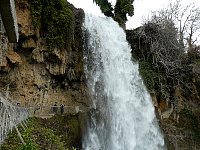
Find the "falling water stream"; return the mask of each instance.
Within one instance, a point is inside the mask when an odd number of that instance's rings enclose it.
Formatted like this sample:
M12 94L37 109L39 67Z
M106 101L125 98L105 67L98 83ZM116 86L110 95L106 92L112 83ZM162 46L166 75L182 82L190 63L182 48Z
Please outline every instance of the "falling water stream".
M85 64L85 70L91 97L93 103L91 107L90 116L87 129L83 141L83 148L86 150L160 150L164 149L164 140L162 135L160 132L155 116L154 109L150 96L145 87L138 71L138 63L131 59L131 50L126 40L126 36L122 28L119 27L117 23L110 18L105 18L97 17L87 14L86 13L84 26L85 30L85 36L86 40L84 56Z

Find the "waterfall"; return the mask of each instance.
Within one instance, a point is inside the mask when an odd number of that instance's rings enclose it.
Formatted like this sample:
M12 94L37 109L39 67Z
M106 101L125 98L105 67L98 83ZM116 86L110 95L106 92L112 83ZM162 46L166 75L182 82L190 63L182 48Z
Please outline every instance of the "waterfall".
M159 130L150 96L145 87L138 71L138 64L131 57L131 50L126 40L126 36L123 30L110 18L101 18L86 14L84 26L85 30L85 36L86 40L84 56L85 66L85 72L92 101L92 103L88 125L83 141L83 149L88 150L159 150L164 149L164 140Z

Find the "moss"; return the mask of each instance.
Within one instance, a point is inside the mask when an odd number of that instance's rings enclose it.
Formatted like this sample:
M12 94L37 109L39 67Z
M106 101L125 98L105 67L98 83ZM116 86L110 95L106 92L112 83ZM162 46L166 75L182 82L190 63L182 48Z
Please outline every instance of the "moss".
M78 117L78 113L77 115L71 115L63 116L57 115L49 119L49 121L45 123L44 122L41 124L44 124L46 128L49 128L53 130L57 133L58 136L62 136L62 139L65 141L66 145L81 148L81 140L80 129L80 125Z
M32 23L34 27L40 28L41 26L41 20L42 6L42 1L40 0L34 0L32 1L31 2L31 9Z
M69 140L70 143L68 144L72 145L70 144L75 145L78 143L73 143L76 141L80 141L81 140L80 137L81 136L80 133L80 128L79 123L77 119L78 118L71 118L71 119L67 121L69 131L70 139L69 137L70 141Z
M179 121L180 119L179 125L180 127L184 127L186 131L187 130L193 131L194 137L195 140L200 141L200 129L199 122L197 117L191 110L187 109L182 109L180 113L180 117Z
M158 77L158 75L156 71L154 70L153 66L151 66L149 62L144 61L140 61L139 66L139 70L141 75L148 90L150 91L156 88L155 87L157 81L156 81Z
M34 119L30 119L28 125L31 127L26 129L28 130L22 130L24 129L20 126L18 126L18 128L20 132L21 133L24 140L27 145L23 145L18 137L17 132L15 130L11 133L10 133L8 137L5 141L6 142L2 145L2 149L5 150L24 150L28 149L32 150L36 150L38 149L38 145L35 143L34 139L31 138L31 134L33 129L34 123ZM31 148L33 149L30 149Z
M142 76L144 83L147 88L149 92L153 91L157 93L157 96L161 98L162 99L166 98L166 95L169 95L167 79L165 75L160 71L157 71L157 68L152 65L151 64L151 63L144 60L140 60L139 63L139 71L141 76Z
M65 150L63 149L71 150L75 150L78 148L75 148L78 142L80 145L80 136L79 123L78 119L76 115L60 116L59 115L53 117L49 119L34 118L30 118L26 130L23 130L19 125L19 130L26 144L25 146L21 144L21 143L17 135L16 131L10 134L8 138L2 146L2 150L56 150Z
M51 50L56 47L60 49L65 49L69 47L72 42L73 38L74 29L74 16L71 10L68 5L67 1L65 0L32 0L31 3L31 8L32 22L35 27L39 29L40 29L41 36L45 39L50 50Z
M29 143L25 143L27 144L25 145L20 146L17 150L38 150L39 148L37 144L31 141L27 142Z

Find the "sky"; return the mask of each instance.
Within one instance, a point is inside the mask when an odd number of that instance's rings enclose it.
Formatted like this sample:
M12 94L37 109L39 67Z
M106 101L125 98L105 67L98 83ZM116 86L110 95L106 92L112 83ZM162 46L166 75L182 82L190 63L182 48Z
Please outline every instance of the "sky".
M143 21L141 21L149 15L151 15L151 11L159 10L160 9L167 6L169 2L169 0L135 0L134 3L134 16L132 17L128 17L128 20L126 24L127 29L132 29L137 27L141 25ZM82 8L85 12L94 14L95 15L99 16L103 16L103 15L100 10L100 8L93 3L93 0L69 0L67 1L75 5L75 7L80 8ZM184 2L182 3L194 2L198 5L200 6L200 0L181 0ZM116 0L109 0L113 5L116 3Z

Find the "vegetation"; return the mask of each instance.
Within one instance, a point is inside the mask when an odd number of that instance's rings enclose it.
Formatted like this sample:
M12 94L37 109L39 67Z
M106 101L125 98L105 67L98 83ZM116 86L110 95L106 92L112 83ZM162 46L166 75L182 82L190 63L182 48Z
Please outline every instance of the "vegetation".
M170 7L153 13L151 18L145 22L142 26L134 30L127 30L127 39L131 45L133 57L139 61L139 71L148 90L153 95L157 103L158 111L163 114L172 108L173 112L168 119L165 118L160 121L162 127L169 144L172 145L167 149L194 149L194 147L199 150L200 142L200 128L199 124L200 120L200 112L198 108L200 101L200 46L194 44L198 44L198 36L196 40L194 36L200 29L198 26L200 18L199 14L199 9L193 4L188 5L182 9L180 4L180 0L177 0L175 5L171 3Z
M143 77L144 82L148 90L151 91L152 89L156 89L154 87L156 86L158 78L159 77L158 74L155 69L152 65L145 61L141 61L139 64L139 67L140 73Z
M114 20L118 22L121 25L125 24L127 20L127 15L132 16L134 15L134 11L133 2L135 0L117 0L114 10Z
M181 116L179 126L181 127L185 127L183 128L188 129L192 131L194 135L195 139L195 140L199 141L197 140L200 140L200 128L198 119L194 113L190 110L186 109L184 109L180 112Z
M167 80L165 73L157 70L158 68L148 62L144 60L140 60L139 64L139 68L140 74L143 78L143 80L148 90L149 91L155 93L156 93L159 98L163 99L167 98L165 97L170 95L169 94Z
M73 35L74 31L73 32L74 21L74 17L72 12L68 5L67 1L65 0L32 0L31 3L31 8L32 20L33 24L36 28L40 30L40 33L42 37L46 39L49 49L51 50L56 47L61 49L68 48L70 45L73 39Z
M189 2L185 4L184 3L182 0L177 0L173 1L170 1L170 4L166 7L160 10L153 12L153 14L151 18L155 22L163 24L163 21L170 20L176 25L176 30L178 31L177 35L178 35L177 39L179 39L180 48L183 48L187 46L190 48L187 50L190 50L194 45L198 43L198 39L199 37L194 35L199 34L200 28L199 29L200 17L200 10L198 6L193 3Z
M102 14L103 12L105 16L110 17L114 17L113 11L112 4L106 0L94 0L94 1L100 8L102 12Z
M106 0L94 0L95 3L99 6L101 10L105 15L109 17L113 17L115 21L117 21L118 22L120 26L125 26L125 22L127 21L127 15L132 16L134 15L134 11L133 2L135 0L117 0L116 3L115 7L113 8L111 3ZM114 9L114 13L113 11Z
M52 150L66 150L64 149L71 150L76 150L78 149L74 147L76 147L80 148L80 130L79 123L77 119L78 115L61 116L57 115L49 119L34 118L30 118L28 122L26 130L23 130L25 129L19 127L21 133L26 143L26 145L21 144L16 132L11 133L8 138L2 146L2 150L45 150L43 149Z
M161 120L161 123L166 136L167 140L169 140L168 145L168 149L181 149L187 147L186 149L191 149L196 146L197 149L199 149L200 137L199 129L200 129L199 123L200 121L199 114L194 113L194 110L199 106L200 102L200 69L199 65L200 59L200 50L199 46L194 45L192 49L188 53L184 53L179 43L175 26L173 24L165 23L159 24L153 21L149 22L143 26L136 29L132 31L131 30L127 31L127 39L130 43L133 51L132 51L134 58L139 61L139 71L147 88L150 93L154 93L154 96L156 96L158 110L162 110L162 112L169 109L166 107L173 107L173 113L169 119L165 119ZM161 103L164 102L169 104L168 106Z
M188 43L188 48L187 45L183 45L183 39L187 39L188 35L183 33L183 28L179 29L176 25L176 20L181 14L185 16L185 12L180 11L179 6L181 0L177 0L174 7L171 3L170 9L167 8L157 12L158 13L153 13L152 17L141 27L140 27L133 32L131 31L127 31L127 39L131 44L135 58L139 60L139 70L144 80L144 82L150 92L156 93L158 99L163 99L170 100L171 104L172 102L177 111L178 98L176 96L176 90L179 89L182 91L182 96L188 98L198 100L199 91L197 87L200 80L198 71L197 66L197 61L200 60L199 46L193 45L191 47L191 43ZM191 24L191 21L195 23L191 26L192 34L198 29L194 26L200 19L197 15L193 15L197 17L189 19L184 22L184 32L187 32L186 28ZM197 13L196 8L185 18L191 18L193 13ZM181 37L181 35L185 35L187 37ZM184 53L187 48L188 53ZM188 7L183 10L187 10L189 6Z
M158 99L168 99L174 96L170 95L171 91L171 84L178 81L173 80L173 78L176 79L177 73L176 66L180 65L179 56L178 42L176 39L176 32L172 34L168 30L169 26L165 27L166 26L158 25L153 22L144 25L143 27L139 28L133 32L127 30L127 40L134 42L131 45L133 50L133 54L139 62L139 70L144 80L145 85L150 92L156 93ZM173 27L173 24L170 25Z

